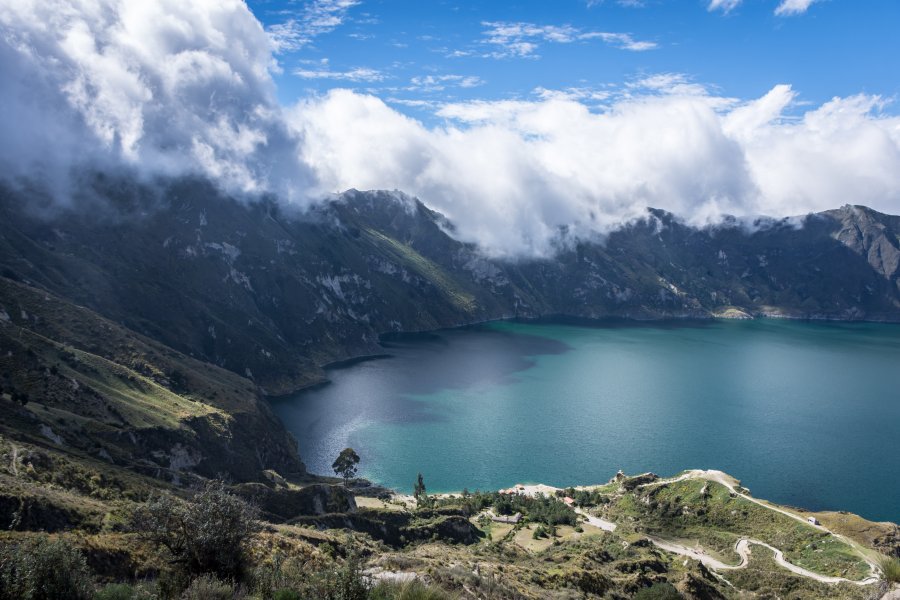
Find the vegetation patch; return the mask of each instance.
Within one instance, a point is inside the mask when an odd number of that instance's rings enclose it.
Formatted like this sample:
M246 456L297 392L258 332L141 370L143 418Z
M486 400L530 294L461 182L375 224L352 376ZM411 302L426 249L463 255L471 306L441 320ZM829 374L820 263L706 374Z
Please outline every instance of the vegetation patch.
M695 539L702 545L725 557L736 557L733 546L743 537L760 540L782 550L788 561L819 574L860 580L869 575L869 567L851 546L830 534L733 494L724 485L699 479L686 480L637 489L633 493L623 495L608 506L608 513L616 522L635 523L634 530L671 538Z

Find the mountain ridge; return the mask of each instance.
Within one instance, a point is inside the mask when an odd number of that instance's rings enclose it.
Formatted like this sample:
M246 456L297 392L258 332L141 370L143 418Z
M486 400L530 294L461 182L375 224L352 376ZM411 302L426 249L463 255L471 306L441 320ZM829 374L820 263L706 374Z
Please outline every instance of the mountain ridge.
M694 228L663 211L650 209L647 217L610 232L602 243L568 240L552 258L492 259L451 236L452 224L417 200L397 193L348 191L300 216L268 199L247 205L222 195L206 182L179 179L161 190L106 183L96 194L112 207L99 215L71 210L50 217L29 215L20 193L6 188L0 196L0 274L44 288L186 354L252 379L268 395L286 394L322 380L322 365L356 356L379 353L378 336L387 332L438 329L494 319L559 315L591 319L613 317L636 319L777 316L795 318L900 321L899 218L850 205L797 220L767 220L753 230L734 220L718 227Z

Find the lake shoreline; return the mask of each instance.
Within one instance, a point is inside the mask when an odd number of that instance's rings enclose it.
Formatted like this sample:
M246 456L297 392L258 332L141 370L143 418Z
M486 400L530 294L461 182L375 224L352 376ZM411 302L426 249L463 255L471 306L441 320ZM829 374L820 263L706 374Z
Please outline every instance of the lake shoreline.
M351 445L364 457L363 475L387 487L408 491L420 470L436 491L450 492L464 488L496 489L517 481L540 481L559 486L604 479L616 470L672 472L688 463L742 473L764 495L781 503L817 509L837 508L885 520L897 520L897 465L872 460L874 439L889 439L898 408L892 392L900 382L892 366L900 356L900 328L876 323L801 322L782 319L729 320L603 321L586 328L569 319L519 320L498 321L415 336L407 343L385 344L393 359L364 361L329 372L329 384L272 402L275 413L300 442L300 453L311 472L327 473L336 452ZM842 452L831 452L834 439L842 439Z
M840 318L828 315L793 315L776 311L755 313L746 313L741 310L742 316L735 316L724 313L701 315L644 317L610 315L596 318L557 314L550 314L533 317L509 316L479 320L451 326L431 329L378 332L378 344L383 347L383 341L392 337L403 340L450 331L462 330L488 324L508 322L530 324L565 324L602 329L609 324L618 324L623 327L634 326L652 327L659 324L684 324L688 323L709 324L716 322L782 320L815 323L875 324L900 326L900 319L870 319ZM261 392L264 399L271 401L280 401L286 398L327 385L332 381L325 375L328 371L351 367L359 363L392 358L390 353L379 352L350 355L320 364L308 373L310 381L286 393L268 394Z

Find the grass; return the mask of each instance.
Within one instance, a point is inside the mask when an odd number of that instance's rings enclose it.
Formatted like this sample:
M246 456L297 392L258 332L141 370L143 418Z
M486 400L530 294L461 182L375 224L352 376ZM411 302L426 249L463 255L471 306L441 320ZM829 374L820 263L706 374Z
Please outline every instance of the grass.
M473 312L476 308L475 296L461 289L451 276L447 274L443 268L419 253L415 249L371 228L364 230L378 246L386 250L428 280L434 283L451 301L456 307L468 312Z
M882 570L884 579L889 583L900 583L900 559L893 557L884 557L878 562Z
M752 546L750 560L747 568L728 572L723 574L726 579L738 589L753 593L760 598L788 598L802 600L862 600L870 598L872 590L870 586L859 586L851 584L830 585L818 582L808 578L795 575L780 567L775 561L771 550L758 546Z
M439 588L426 585L418 581L410 581L412 582L398 583L381 582L371 591L370 596L371 600L450 600L457 597Z
M98 355L53 341L28 330L23 330L18 339L30 339L29 347L40 355L46 364L56 365L60 377L69 379L75 389L90 389L102 396L115 415L123 419L127 425L137 428L161 427L177 428L184 419L207 415L219 411L211 406L186 398L167 389L155 381L123 365Z
M734 544L742 537L748 537L766 542L782 550L787 560L799 566L823 575L845 577L849 579L862 579L870 573L868 566L852 547L837 538L810 526L760 506L743 498L730 496L728 489L715 482L691 479L658 486L624 495L609 507L614 521L627 523L630 517L635 518L644 530L662 537L696 539L704 546L731 560ZM706 494L701 493L706 486Z
M532 553L539 553L545 551L553 545L555 539L551 536L545 537L538 539L533 539L534 528L539 525L529 524L519 529L512 538L513 542L520 547Z

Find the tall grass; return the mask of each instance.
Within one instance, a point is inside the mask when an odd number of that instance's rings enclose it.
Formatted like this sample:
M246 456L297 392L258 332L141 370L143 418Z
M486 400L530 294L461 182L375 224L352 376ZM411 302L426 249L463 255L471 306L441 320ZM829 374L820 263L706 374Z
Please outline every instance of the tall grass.
M450 595L442 589L428 586L418 581L411 581L402 583L394 583L382 582L375 586L370 594L370 600L452 600L456 597Z
M880 562L880 566L883 572L884 579L890 583L900 583L900 559L893 557L885 557Z

